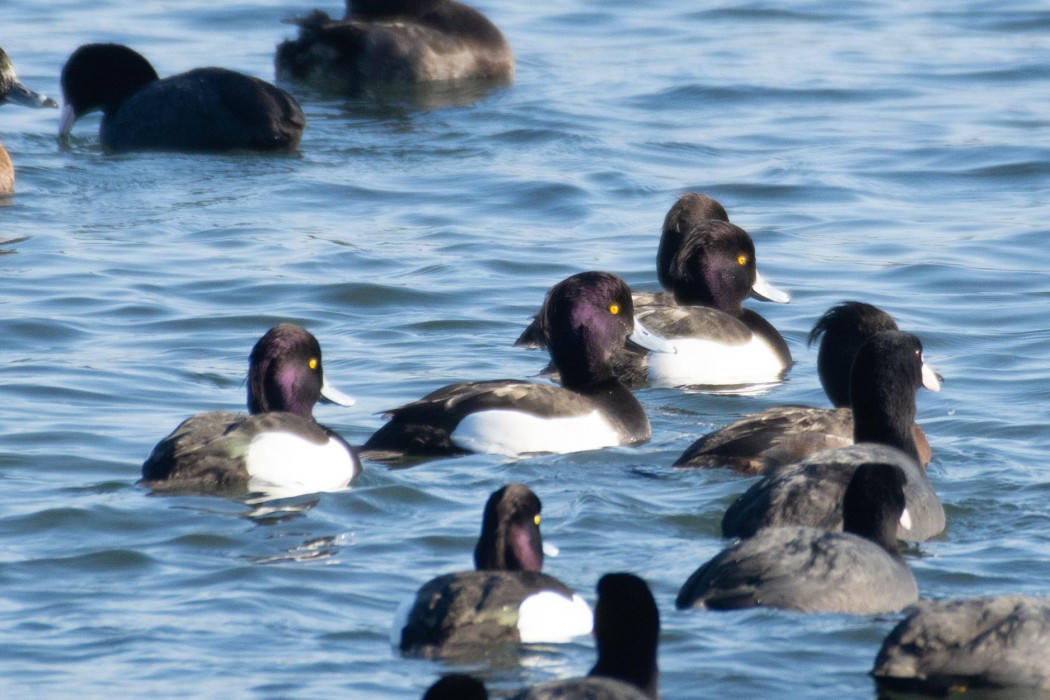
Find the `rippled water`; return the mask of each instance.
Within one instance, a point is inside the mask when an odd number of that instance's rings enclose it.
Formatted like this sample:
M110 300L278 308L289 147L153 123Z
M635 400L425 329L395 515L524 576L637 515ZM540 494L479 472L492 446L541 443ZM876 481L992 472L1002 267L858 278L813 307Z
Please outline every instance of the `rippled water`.
M759 611L699 614L673 611L674 593L692 570L724 545L717 535L721 512L748 482L722 471L673 472L668 466L695 437L744 413L786 402L823 403L805 334L827 306L850 297L879 304L924 339L927 357L947 379L942 394L920 393L919 412L936 454L930 472L949 514L948 532L908 554L925 597L1046 591L1050 573L1047 383L1050 151L1050 10L1027 2L705 2L590 0L531 3L479 2L517 51L515 84L456 104L445 93L345 101L292 85L310 120L300 153L290 156L106 155L97 146L97 117L81 120L67 149L56 145L58 112L0 109L0 134L18 169L17 195L0 209L0 637L4 648L0 690L8 697L324 697L413 698L449 665L399 658L387 641L396 604L434 574L469 567L484 497L507 480L527 482L544 500L545 537L562 549L547 569L589 597L601 572L631 569L650 580L663 615L660 659L664 697L874 697L867 670L896 616L869 618ZM786 336L798 361L783 385L760 397L725 397L657 388L638 392L653 421L653 440L645 446L512 462L476 455L395 472L371 463L350 491L254 507L217 497L153 497L134 485L153 443L191 412L241 406L247 353L261 332L280 319L304 323L322 340L329 379L359 399L356 408L320 407L319 419L359 444L381 423L377 412L456 379L532 376L546 358L510 346L550 284L584 268L613 270L639 289L655 289L654 260L660 222L678 192L707 191L755 236L763 275L795 296L790 306L757 306ZM3 42L25 83L58 97L57 75L66 56L81 42L111 40L132 44L166 74L217 63L272 80L273 46L293 32L281 19L313 9L313 0L39 2L7 0ZM498 691L588 670L594 647L587 641L469 665Z

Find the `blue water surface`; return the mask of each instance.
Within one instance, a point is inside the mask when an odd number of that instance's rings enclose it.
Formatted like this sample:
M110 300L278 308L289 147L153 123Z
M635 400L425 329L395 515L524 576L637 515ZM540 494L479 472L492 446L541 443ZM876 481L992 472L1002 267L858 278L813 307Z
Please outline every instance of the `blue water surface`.
M923 339L928 360L947 378L942 393L919 392L919 417L936 453L929 472L949 514L946 534L908 552L924 597L1050 592L1050 481L1047 477L1050 315L1050 9L1025 0L938 2L567 0L543 3L474 2L503 29L517 54L517 80L502 89L336 97L289 84L309 118L300 151L292 155L105 154L97 143L97 115L80 120L68 145L57 143L58 112L2 107L0 134L18 169L17 192L0 210L0 694L8 698L415 698L442 672L463 668L484 676L497 696L532 682L586 673L595 655L590 641L453 664L399 657L387 640L395 607L432 575L469 568L484 499L508 480L528 483L544 501L544 536L561 549L546 568L589 598L604 571L632 570L649 580L661 609L662 697L875 697L869 671L879 644L899 616L804 615L766 610L706 614L673 610L674 593L692 570L720 549L720 514L749 481L723 470L673 471L669 465L694 438L743 414L781 403L825 404L805 336L822 311L845 298L875 302ZM303 323L321 339L329 380L359 399L354 408L321 406L318 418L358 444L383 422L379 412L454 380L534 376L547 361L543 353L510 347L552 283L586 268L613 271L642 291L657 288L654 261L661 220L677 195L692 189L714 195L755 238L762 274L795 296L790 306L752 304L785 334L797 361L784 384L760 396L721 396L661 388L638 392L653 421L653 440L644 446L517 461L475 455L397 471L370 462L351 490L259 505L210 496L153 496L134 484L152 445L192 412L243 406L246 357L257 337L279 320ZM316 0L101 0L91 3L6 0L1 41L26 84L56 97L63 60L82 42L121 41L143 52L163 76L202 65L221 65L272 80L274 46L295 31L281 20L313 10Z

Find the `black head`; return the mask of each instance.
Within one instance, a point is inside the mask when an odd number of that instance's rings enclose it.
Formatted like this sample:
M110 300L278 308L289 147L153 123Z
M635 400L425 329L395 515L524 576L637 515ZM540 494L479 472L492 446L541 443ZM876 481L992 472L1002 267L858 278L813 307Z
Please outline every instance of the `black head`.
M863 464L856 469L848 485L843 498L843 527L844 531L869 539L891 552L896 552L898 525L905 511L906 503L904 490L907 480L903 470L898 466L890 464L872 463Z
M86 44L76 49L66 61L61 74L61 85L66 109L71 109L75 118L100 109L107 115L115 113L126 99L149 83L158 79L157 73L145 58L130 48L117 44Z
M856 301L846 301L832 307L819 318L808 336L809 346L821 338L817 362L819 377L825 392L835 407L850 407L849 393L851 370L854 359L860 347L877 332L887 330L898 330L897 324L889 314L873 305Z
M633 302L629 287L619 277L605 272L584 272L572 276L552 287L545 300L540 316L540 321L554 365L559 369L563 386L570 388L581 388L613 377L610 359L613 350L622 346L634 329Z
M613 677L635 685L648 694L657 697L657 650L660 628L659 611L646 581L634 575L625 573L613 573L602 576L597 585L598 598L594 618L594 632L598 656L597 665L590 671L591 675Z
M422 700L487 700L489 696L484 684L470 675L454 673L446 675L434 683L423 695Z
M854 423L854 442L876 442L897 447L918 459L913 430L916 410L915 397L918 388L926 384L931 390L939 391L939 384L935 372L924 366L922 346L918 338L912 334L898 331L881 331L874 334L858 351L852 368L850 392Z
M50 98L32 91L22 84L16 75L13 65L5 51L0 47L0 105L9 102L31 107L58 107L58 103Z
M281 411L295 413L307 418L312 418L312 410L320 397L324 380L320 345L314 336L300 326L286 323L272 327L253 347L250 357L248 384L248 411L253 414Z
M540 499L527 487L521 484L510 484L492 493L486 504L480 536L475 551L475 565L477 570L541 571L543 563L542 540L539 528L541 507Z
M702 221L712 219L729 222L728 214L722 205L714 199L704 194L691 192L681 195L665 216L657 256L657 272L659 281L662 287L669 290L673 288L671 267L675 256L680 248L684 235Z
M741 228L730 223L716 220L706 220L696 225L684 235L680 248L672 263L672 290L677 301L682 304L710 306L735 316L742 314L742 302L749 295L757 277L754 244L749 234Z

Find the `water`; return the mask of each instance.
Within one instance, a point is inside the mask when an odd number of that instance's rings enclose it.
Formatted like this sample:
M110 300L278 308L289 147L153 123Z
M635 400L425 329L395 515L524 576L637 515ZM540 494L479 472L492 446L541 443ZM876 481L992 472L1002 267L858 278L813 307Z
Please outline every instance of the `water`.
M694 438L745 413L788 401L824 405L805 335L825 308L848 297L879 304L923 338L927 357L947 379L942 394L919 393L919 416L936 453L930 472L948 513L948 532L908 553L925 597L1045 592L1050 570L1046 326L1050 171L1050 11L1027 2L713 3L586 1L521 4L488 0L477 4L505 31L517 54L515 85L450 105L449 95L343 100L292 85L310 120L300 153L290 156L105 155L97 146L97 117L81 120L67 149L55 144L58 113L3 107L0 133L18 168L17 194L0 212L0 634L3 650L0 691L10 697L414 698L443 671L464 667L483 675L498 693L550 678L586 673L594 658L589 641L459 666L399 658L386 639L396 604L434 574L469 568L485 496L506 481L525 481L543 498L545 537L561 548L547 569L589 597L601 572L630 569L650 581L664 617L660 656L663 697L874 697L867 670L896 616L858 618L763 611L699 614L673 611L673 596L690 572L722 547L720 514L748 482L722 471L673 472L668 466ZM581 269L608 269L640 289L655 289L654 259L660 221L678 193L694 188L713 195L756 237L760 270L795 297L790 306L756 305L786 336L798 361L783 385L759 397L725 397L657 388L638 392L653 421L653 440L645 446L513 462L476 455L400 471L369 463L352 490L255 507L214 496L152 497L134 484L154 442L192 412L242 406L247 352L263 330L282 319L305 324L323 343L329 380L359 399L355 408L320 407L319 419L359 444L382 422L377 413L454 380L531 376L546 358L510 345L551 284ZM129 43L150 58L162 75L216 63L272 80L273 46L293 31L279 20L312 9L313 1L265 0L241 3L105 0L88 4L7 0L3 44L27 85L58 97L58 71L77 44L104 39Z

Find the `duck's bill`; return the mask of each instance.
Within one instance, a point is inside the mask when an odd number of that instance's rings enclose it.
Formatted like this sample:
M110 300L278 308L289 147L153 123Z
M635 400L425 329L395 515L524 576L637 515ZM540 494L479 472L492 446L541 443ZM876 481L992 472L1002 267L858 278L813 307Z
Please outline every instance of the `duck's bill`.
M58 135L61 138L67 137L72 130L76 118L76 114L73 108L69 103L63 106L60 117Z
M674 343L663 337L655 334L647 328L635 317L634 327L633 331L627 340L636 345L651 352L677 354L677 349Z
M7 101L29 107L38 108L59 108L58 102L51 98L33 91L29 89L18 81L10 89L6 96Z
M340 391L324 380L321 389L321 397L327 401L344 407L352 406L357 402L354 398Z
M912 530L912 519L906 507L903 511L899 521L901 527L906 530Z
M942 376L931 367L924 362L921 370L923 386L930 391L937 392L941 391L941 384L943 380Z
M787 303L791 301L791 295L774 287L770 284L756 271L756 278L751 290L751 296L759 300L780 303Z

